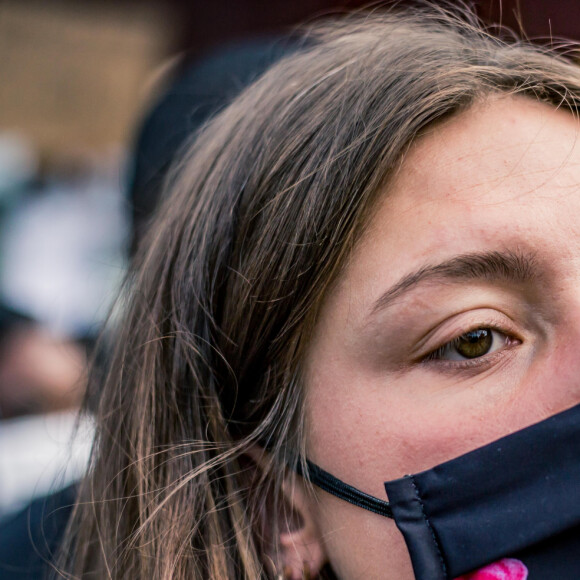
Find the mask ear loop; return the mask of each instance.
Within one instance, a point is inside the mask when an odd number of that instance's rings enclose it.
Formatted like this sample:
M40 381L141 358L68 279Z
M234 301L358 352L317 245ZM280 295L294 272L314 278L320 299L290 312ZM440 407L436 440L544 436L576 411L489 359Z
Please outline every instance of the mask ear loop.
M305 461L308 468L307 474L303 472L301 462L298 462L296 469L297 473L321 489L339 498L352 504L385 517L393 519L393 515L389 502L381 500L363 492L345 483L307 459Z

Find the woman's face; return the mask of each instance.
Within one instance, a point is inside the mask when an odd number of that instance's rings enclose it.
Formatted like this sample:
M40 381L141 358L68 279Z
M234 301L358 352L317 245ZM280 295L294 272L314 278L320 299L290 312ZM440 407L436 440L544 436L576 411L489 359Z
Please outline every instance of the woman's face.
M432 467L580 402L580 151L578 124L569 113L520 97L492 98L432 129L413 146L324 307L306 360L308 455L312 461L344 481L376 497L386 499L383 482ZM341 579L413 579L413 574L404 542L393 521L351 505L318 489L311 509L326 556Z

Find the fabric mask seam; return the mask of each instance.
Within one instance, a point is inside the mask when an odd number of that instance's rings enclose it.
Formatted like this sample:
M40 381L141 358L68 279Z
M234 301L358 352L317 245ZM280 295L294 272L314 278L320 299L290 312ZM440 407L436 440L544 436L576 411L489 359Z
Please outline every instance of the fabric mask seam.
M426 525L430 532L432 537L441 566L442 571L447 578L447 572L446 567L439 545L434 531L429 521L425 511L423 503L419 494L418 488L415 483L414 476L410 476L411 481L415 494L420 506L422 515L425 521Z

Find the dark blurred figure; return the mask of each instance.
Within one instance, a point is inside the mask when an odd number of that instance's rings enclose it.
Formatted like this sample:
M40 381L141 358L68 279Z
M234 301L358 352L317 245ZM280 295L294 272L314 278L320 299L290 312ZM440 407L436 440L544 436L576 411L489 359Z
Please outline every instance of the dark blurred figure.
M178 67L178 73L166 91L145 118L136 139L134 148L135 154L128 187L131 200L133 222L131 249L133 254L147 227L162 194L164 180L172 163L192 139L199 128L211 117L222 109L245 87L258 77L276 61L296 50L299 41L290 36L284 37L266 37L233 44L215 51L201 61L184 60Z

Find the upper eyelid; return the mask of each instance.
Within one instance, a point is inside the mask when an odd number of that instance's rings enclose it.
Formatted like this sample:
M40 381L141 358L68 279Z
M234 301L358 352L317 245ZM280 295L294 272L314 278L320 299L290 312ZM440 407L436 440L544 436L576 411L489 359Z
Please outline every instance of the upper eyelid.
M501 310L477 308L485 312L479 312L471 310L464 312L460 312L444 320L437 323L418 340L413 349L414 355L417 359L422 359L423 357L458 338L464 334L478 328L490 328L521 340L520 328L513 319ZM455 323L457 328L452 332L450 331L445 333L447 336L445 340L443 338L433 339L439 332L441 328L446 326L449 321L462 316L461 320L465 315L470 315L474 317L469 321L459 323ZM435 345L426 346L434 341Z

